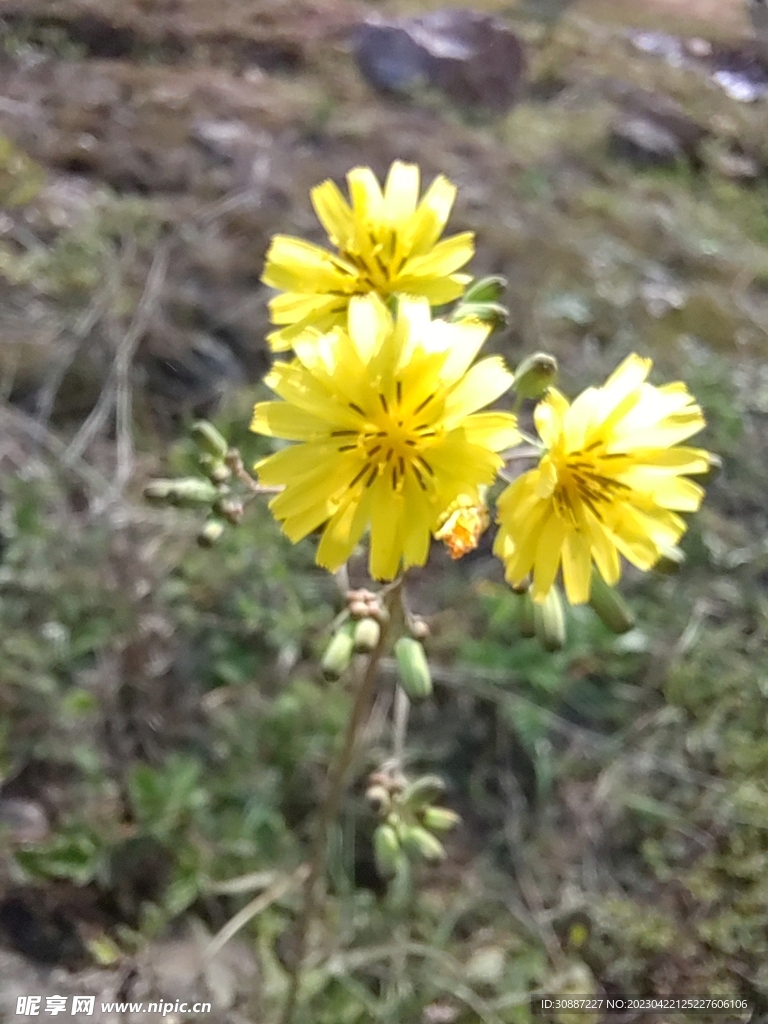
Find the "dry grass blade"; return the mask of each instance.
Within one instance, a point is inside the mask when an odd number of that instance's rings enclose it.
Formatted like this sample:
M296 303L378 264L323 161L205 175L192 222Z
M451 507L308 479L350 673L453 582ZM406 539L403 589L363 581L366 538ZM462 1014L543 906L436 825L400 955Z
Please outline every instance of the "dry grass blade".
M232 917L227 923L213 938L206 949L206 958L211 959L217 955L226 944L251 920L281 898L292 889L304 883L309 875L310 869L309 864L303 864L290 875L281 877Z
M116 416L117 440L117 468L114 489L118 495L130 475L133 459L133 447L131 427L132 403L132 389L130 381L130 370L135 353L159 301L167 273L170 243L166 242L157 249L147 276L143 292L130 325L116 347L115 355L108 379L96 404L64 452L63 463L69 465L82 456L105 425L114 409Z

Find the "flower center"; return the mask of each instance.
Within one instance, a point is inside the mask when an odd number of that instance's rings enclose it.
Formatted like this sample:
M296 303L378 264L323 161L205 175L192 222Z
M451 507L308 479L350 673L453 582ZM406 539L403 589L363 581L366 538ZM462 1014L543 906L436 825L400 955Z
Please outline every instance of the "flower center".
M396 382L394 401L389 401L384 393L378 393L378 409L366 411L354 403L347 403L364 421L360 429L338 430L332 432L331 436L340 440L339 453L355 452L361 459L360 467L348 486L352 488L361 483L365 487L370 487L379 476L385 477L394 492L401 492L409 474L423 491L429 490L429 481L435 474L428 457L428 452L438 436L438 432L424 412L436 395L431 395L415 410L409 414L402 411L402 383Z
M386 297L391 290L392 284L405 261L402 257L395 262L395 253L397 249L397 232L391 228L385 233L386 237L378 237L374 229L368 228L365 243L359 251L353 252L341 250L341 256L357 270L357 279L355 283L356 293L365 294L373 290Z
M622 452L615 455L595 451L600 441L586 448L575 452L558 454L550 453L551 465L556 478L552 494L555 509L558 515L577 529L581 527L583 520L582 507L586 506L599 521L604 521L608 509L615 504L618 495L629 490L628 485L612 476L609 460L625 458Z

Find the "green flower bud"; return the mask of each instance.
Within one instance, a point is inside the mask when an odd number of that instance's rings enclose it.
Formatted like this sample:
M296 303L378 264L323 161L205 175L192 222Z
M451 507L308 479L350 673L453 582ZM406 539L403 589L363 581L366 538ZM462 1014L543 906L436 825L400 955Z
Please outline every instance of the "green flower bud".
M534 353L526 358L520 363L514 376L513 388L520 398L537 399L541 398L555 381L558 373L558 364L556 359L551 355L544 353Z
M370 653L378 646L381 636L381 627L378 621L373 618L367 617L360 619L356 622L353 637L353 645L355 653Z
M374 856L377 868L382 877L386 879L394 877L397 872L399 862L402 857L400 843L395 829L390 824L383 824L378 826L374 832L373 839Z
M424 649L421 643L412 637L400 637L395 645L395 654L402 688L411 700L416 701L425 699L432 694L432 681L429 667Z
M190 433L201 450L220 460L224 459L228 450L228 445L225 439L217 429L208 421L201 420L192 425Z
M213 483L218 484L224 483L230 479L232 475L231 469L223 462L219 462L212 465L208 471L209 477Z
M530 638L536 636L535 609L533 599L529 589L521 595L520 619L519 620L520 632L523 637Z
M699 477L700 482L704 485L708 485L718 478L723 468L723 463L721 457L708 451L707 455L709 464L709 468L707 472Z
M444 794L446 787L443 779L436 775L427 775L415 780L406 787L402 794L401 799L402 804L414 812L418 812L431 805Z
M321 668L324 678L330 681L340 678L349 666L353 652L353 636L351 631L346 625L333 636L325 651L321 660Z
M175 481L164 479L155 479L146 485L143 492L144 498L149 501L159 503L170 503L170 498Z
M508 310L501 304L494 302L461 302L455 309L451 315L451 321L456 322L467 319L475 319L490 325L495 330L507 325L509 318Z
M166 503L181 507L211 505L217 495L217 490L209 480L196 477L175 479L158 479L151 481L144 489L144 496L148 500L160 503Z
M678 572L685 561L685 554L678 546L671 546L664 549L664 553L654 566L655 570L665 575L674 575Z
M422 817L422 822L427 829L438 832L447 832L454 828L461 820L460 816L452 810L447 808L430 806L424 809Z
M206 521L197 538L197 542L201 547L208 548L213 547L223 534L225 530L225 525L219 518L211 518Z
M474 303L497 302L507 287L508 283L507 279L499 274L477 279L469 285L462 298L462 303Z
M566 634L564 609L558 588L553 584L546 597L542 603L534 602L534 611L536 634L545 650L552 652L560 651L565 644Z
M422 826L414 825L403 828L400 839L402 848L411 861L421 859L434 863L445 859L446 853L442 843Z
M590 605L607 627L616 634L623 634L632 628L636 622L632 611L618 591L606 583L598 571L593 569L590 593Z

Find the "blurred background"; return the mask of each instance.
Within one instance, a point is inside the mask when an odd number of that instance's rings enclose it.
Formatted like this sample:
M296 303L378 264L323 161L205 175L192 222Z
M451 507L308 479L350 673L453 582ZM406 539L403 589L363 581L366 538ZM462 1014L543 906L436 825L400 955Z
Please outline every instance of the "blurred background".
M369 853L373 820L362 798L365 776L386 753L386 672L368 746L332 845L329 904L313 935L308 1024L524 1024L531 991L745 996L759 1021L768 1015L767 611L768 397L768 27L759 0L489 0L458 11L408 0L0 0L0 1020L14 1019L18 995L95 995L98 1000L210 1000L212 1013L172 1019L261 1024L275 1019L291 958L297 892L288 889L210 958L206 945L237 911L300 864L329 761L350 704L343 683L324 684L315 668L340 601L333 580L313 565L313 542L291 547L259 506L211 552L195 547L198 515L146 507L140 496L148 477L194 470L188 425L207 415L253 460L269 448L247 432L251 404L264 393L268 292L258 281L271 234L280 231L323 242L307 196L311 185L365 163L382 175L394 158L420 163L426 183L442 172L460 187L450 229L477 231L476 272L506 275L510 325L490 341L513 364L536 349L556 353L566 394L598 381L632 350L654 357L656 381L684 378L708 415L704 444L726 464L684 540L687 562L676 576L627 574L623 587L639 625L617 639L587 610L570 615L567 647L553 656L519 635L515 603L487 546L455 565L437 551L414 586L413 604L430 622L436 698L413 713L407 750L413 769L441 772L464 824L449 837L446 863L422 873L415 895L387 896ZM150 1017L98 1010L107 1024Z

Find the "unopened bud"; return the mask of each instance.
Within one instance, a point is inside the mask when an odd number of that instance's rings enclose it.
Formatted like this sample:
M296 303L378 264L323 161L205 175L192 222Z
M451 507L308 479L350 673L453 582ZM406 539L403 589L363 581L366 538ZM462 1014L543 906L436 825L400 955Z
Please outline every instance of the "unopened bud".
M685 554L678 546L671 546L663 549L663 554L654 566L655 570L665 575L674 575L678 573L685 560Z
M721 458L716 454L708 452L707 455L709 467L707 472L698 477L699 481L704 485L708 485L718 478L723 468L723 463Z
M225 525L220 519L210 518L205 523L197 537L197 542L201 547L208 548L213 547L221 537L225 531Z
M606 583L598 571L593 569L590 592L590 605L605 625L613 632L617 634L623 634L632 628L636 622L632 611L618 591Z
M361 618L356 624L353 636L353 645L355 653L370 653L378 646L381 636L381 627L378 621L373 618L368 617L366 618Z
M366 799L371 808L375 813L384 817L388 815L391 809L391 799L390 794L386 787L380 784L376 784L369 787L366 791Z
M388 879L394 877L397 872L399 862L402 856L399 839L395 830L390 824L383 824L378 826L374 832L373 839L374 855L377 868L382 877Z
M401 845L407 856L412 860L423 859L431 863L435 863L445 859L446 853L442 843L431 833L421 826L415 825L403 829L401 835Z
M414 702L428 698L432 692L432 682L430 670L424 649L420 642L412 637L400 637L395 645L395 653L401 685L407 696Z
M194 477L175 479L159 479L151 481L144 489L144 495L146 499L161 503L165 502L179 507L209 505L215 500L217 493L216 489L210 481L202 478Z
M555 381L558 371L558 363L554 356L544 353L534 353L526 358L520 363L514 376L513 387L519 397L530 399L540 399Z
M415 780L407 786L402 793L401 802L411 810L418 813L425 808L430 806L444 794L446 788L444 780L436 775L425 775Z
M321 669L325 678L330 681L340 678L349 666L353 652L353 638L351 630L344 626L333 636L324 653L321 662Z
M507 279L500 275L493 275L480 278L471 283L462 297L462 303L497 302L507 287L508 283Z
M536 634L545 650L549 652L556 652L563 648L566 636L564 611L562 601L557 586L553 584L542 603L534 602L534 611Z
M418 640L424 639L430 635L430 628L426 620L418 616L414 616L409 623L408 626L410 632L413 637Z
M244 507L240 500L229 498L223 498L218 501L215 506L216 511L232 525L239 525L244 515Z
M506 326L509 320L509 312L504 306L496 302L473 302L469 303L462 301L455 309L451 315L451 321L458 322L465 320L476 320L489 325L495 330Z
M356 619L362 619L370 615L368 602L361 600L355 599L349 602L349 611L351 616Z
M224 483L230 479L232 475L231 469L223 462L219 462L212 465L208 471L208 475L212 482L216 484Z
M212 423L202 420L193 424L190 432L195 441L201 449L216 458L223 460L229 448L225 439Z
M520 615L519 620L520 632L523 637L533 638L536 634L535 607L529 588L520 595Z
M424 826L432 831L441 832L447 832L454 828L461 820L460 816L455 812L448 808L431 806L425 808L423 812L422 819Z

